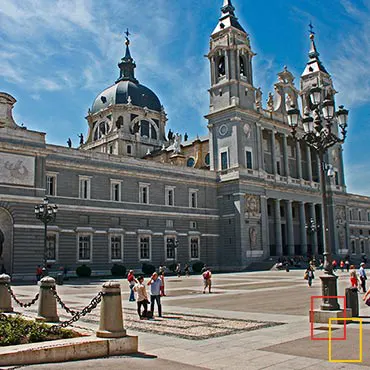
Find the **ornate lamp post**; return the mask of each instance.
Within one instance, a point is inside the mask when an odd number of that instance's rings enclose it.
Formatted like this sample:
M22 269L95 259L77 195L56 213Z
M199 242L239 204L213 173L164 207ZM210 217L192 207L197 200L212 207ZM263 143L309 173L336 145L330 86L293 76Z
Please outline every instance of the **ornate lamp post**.
M46 270L47 272L47 225L50 223L55 221L57 211L58 207L55 205L50 205L49 202L48 197L45 197L42 204L35 206L35 215L37 219L41 220L44 224L44 245L43 262L43 266Z
M323 214L324 250L324 264L325 276L321 276L322 284L322 296L337 296L337 286L336 281L338 277L333 274L332 263L332 256L328 230L329 218L327 200L327 184L326 171L327 167L324 161L324 157L329 148L339 143L344 143L347 133L348 110L339 105L339 109L336 113L332 96L327 96L322 103L323 89L315 85L310 92L310 101L304 112L304 116L302 120L303 132L298 132L297 128L300 118L300 111L294 105L288 111L288 120L293 138L304 142L317 153L320 161L320 183L322 196ZM321 310L339 310L339 305L336 299L331 299L323 298L323 302L321 306ZM329 169L330 175L332 174L332 169Z

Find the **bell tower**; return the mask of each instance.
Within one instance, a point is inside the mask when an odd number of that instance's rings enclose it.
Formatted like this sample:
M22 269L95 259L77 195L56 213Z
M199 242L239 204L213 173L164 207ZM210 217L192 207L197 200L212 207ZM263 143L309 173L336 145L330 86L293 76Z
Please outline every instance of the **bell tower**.
M229 106L239 106L242 108L253 109L255 101L254 95L252 67L252 59L255 54L251 51L249 36L240 24L235 14L235 9L230 0L225 0L221 11L221 16L217 25L211 35L210 46L210 51L207 56L210 62L211 73L210 104L210 113L223 109Z

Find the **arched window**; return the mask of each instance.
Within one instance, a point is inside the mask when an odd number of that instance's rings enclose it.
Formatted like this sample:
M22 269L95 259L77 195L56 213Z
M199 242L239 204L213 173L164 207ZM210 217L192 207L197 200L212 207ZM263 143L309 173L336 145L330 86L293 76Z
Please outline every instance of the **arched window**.
M194 167L195 165L195 159L192 157L190 157L187 161L187 167Z
M218 77L222 77L225 76L226 72L225 67L225 58L226 57L222 56L218 59L218 67L217 65L218 71Z
M109 124L105 121L98 123L95 125L94 138L95 141L100 139L104 136L108 134L110 129Z
M142 120L140 124L140 133L141 137L151 138L152 139L157 140L158 134L157 136L157 131L155 126L156 125L151 122L147 120Z
M239 57L240 71L240 75L247 77L245 76L247 76L247 72L246 67L245 60L243 56L241 56Z
M356 254L355 243L355 242L353 239L351 242L351 252L352 254Z
M204 159L206 166L210 166L210 155L208 152L205 157L205 161Z

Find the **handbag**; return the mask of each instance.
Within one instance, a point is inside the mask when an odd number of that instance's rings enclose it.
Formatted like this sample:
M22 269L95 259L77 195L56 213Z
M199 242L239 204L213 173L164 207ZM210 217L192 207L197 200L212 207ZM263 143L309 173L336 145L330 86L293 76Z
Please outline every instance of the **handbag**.
M366 305L370 306L370 297L368 298L367 299L365 302Z
M308 280L308 272L305 272L304 275L304 279L307 280Z

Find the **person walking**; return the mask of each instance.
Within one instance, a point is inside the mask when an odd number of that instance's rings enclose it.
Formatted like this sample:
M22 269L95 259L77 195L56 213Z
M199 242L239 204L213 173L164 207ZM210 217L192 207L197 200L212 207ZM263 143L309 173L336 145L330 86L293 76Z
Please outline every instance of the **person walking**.
M135 284L138 282L135 277L134 275L134 271L133 270L129 270L128 277L127 275L127 280L129 284L130 292L129 301L135 301L134 288Z
M38 265L36 269L36 278L37 282L40 281L42 274L42 269L40 265Z
M356 269L354 265L351 265L350 268L350 279L351 287L353 288L357 288L358 286L358 282L357 273Z
M212 270L208 269L207 270L203 272L202 277L203 277L203 281L204 285L203 293L204 295L207 288L208 287L209 294L211 294L211 284L212 286L211 278L212 276L211 271Z
M332 261L332 265L333 271L336 271L337 269L337 263L335 259Z
M161 281L160 294L162 296L166 296L165 291L165 278L164 271L160 272L159 273L159 277Z
M340 263L340 267L342 274L344 271L345 264L343 260L341 260Z
M158 275L155 271L151 277L151 278L147 285L150 286L150 291L151 301L150 299L151 307L151 311L154 315L154 309L155 303L156 301L158 312L158 316L162 318L162 310L160 292L161 283L162 285L161 279L158 278Z
M365 268L365 264L363 261L360 265L359 274L361 285L364 294L365 292L366 294L366 282L367 278Z
M314 270L312 266L310 265L309 265L306 270L304 276L304 277L308 282L308 286L310 287L312 286L312 282L314 278Z
M176 267L176 272L179 279L181 276L181 265L179 262Z
M189 277L190 275L190 268L189 264L185 264L184 270L186 277Z
M133 290L137 293L137 310L139 317L141 320L149 318L147 316L147 306L149 302L147 293L146 288L144 284L144 278L143 276L139 276L137 280L139 282L134 286ZM142 310L143 307L143 312Z
M350 263L348 259L346 259L345 263L345 267L347 271L347 273L348 273L350 269Z

